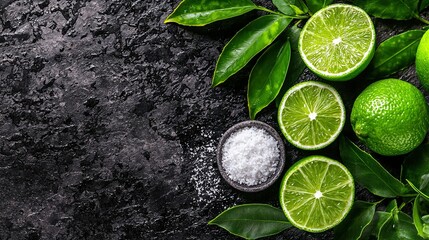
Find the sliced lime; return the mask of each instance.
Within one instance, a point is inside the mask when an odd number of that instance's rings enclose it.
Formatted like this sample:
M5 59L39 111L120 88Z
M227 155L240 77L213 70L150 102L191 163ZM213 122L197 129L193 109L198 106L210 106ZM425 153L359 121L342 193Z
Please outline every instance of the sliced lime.
M343 129L346 119L344 106L341 98L337 91L331 86L327 84L313 81L308 81L297 84L288 90L283 97L278 109L278 121L281 131L289 142L300 149L309 150L313 150L320 149L327 146L335 140Z
M308 20L301 33L299 41L299 51L303 60L309 69L319 76L327 80L342 81L349 80L355 77L366 68L374 55L376 39L376 35L374 26L369 16L361 9L355 6L344 4L333 4L317 12Z
M298 228L310 232L322 232L332 228L342 221L350 210L353 204L354 196L354 182L352 176L345 166L335 160L321 156L311 156L303 159L294 164L286 173L281 183L280 196L280 204L286 216L293 225Z

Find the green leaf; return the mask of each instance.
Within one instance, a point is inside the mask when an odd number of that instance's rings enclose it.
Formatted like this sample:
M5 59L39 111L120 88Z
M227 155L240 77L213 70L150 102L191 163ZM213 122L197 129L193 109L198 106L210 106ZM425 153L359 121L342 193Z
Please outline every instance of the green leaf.
M353 0L354 4L362 8L369 14L379 18L386 19L407 20L416 17L418 13L418 4L419 0Z
M427 223L423 223L423 235L422 237L426 239L429 239L429 224ZM421 218L424 219L424 217Z
M423 223L429 224L429 215L426 215L422 216L422 219Z
M284 44L280 41L279 41L266 50L257 61L250 74L247 93L250 118L255 119L256 114L271 103L277 96L284 82L288 69L291 53L290 41L286 41Z
M427 8L429 5L429 0L421 0L419 4L419 10L420 12Z
M420 190L411 182L407 179L406 178L407 183L411 186L411 188L415 191L422 197L428 201L429 201L429 196L424 193Z
M397 72L402 69L411 65L415 62L417 48L423 35L426 31L418 30L411 30L392 37L383 42L379 46L376 51L373 59L368 67L368 74L370 78L377 79L388 76Z
M386 207L386 210L384 211L389 212L397 212L398 208L397 201L396 199L392 199L394 200L390 201Z
M423 227L423 223L421 219L420 208L419 196L417 196L414 201L412 213L413 219L414 224L418 233L420 236L424 236Z
M426 239L429 239L429 234L426 230L425 232L425 225L427 225L427 223L423 222L422 217L422 212L420 204L420 198L421 197L417 196L414 201L412 213L413 219L414 224L419 236L420 236Z
M285 92L297 81L304 70L306 66L301 57L299 53L298 46L299 37L302 30L296 26L293 26L285 31L291 44L291 56L290 63L288 71L284 82L282 88L277 96L276 101L276 106L279 105Z
M354 240L362 239L364 237L363 234L367 227L369 227L374 217L376 207L377 203L372 203L361 201L356 201L347 216L335 229L334 239L343 240L353 239Z
M401 179L403 180L408 179L414 186L418 186L419 189L423 191L427 194L429 191L429 184L427 184L429 179L429 144L423 144L409 154L405 159L402 165L401 172Z
M287 220L282 210L279 209L266 204L245 204L232 207L226 210L209 222L209 225L216 225L223 228L232 234L248 239L256 239L277 234L291 227L291 225Z
M314 13L323 8L329 5L334 1L332 0L306 0L307 5L311 12Z
M425 216L421 216L422 228L422 230L421 228L422 234L419 233L419 235L426 239L429 239L429 215L423 215ZM423 212L421 205L419 205L419 210L420 216L422 211Z
M250 23L238 32L224 48L217 62L215 72L213 77L212 86L216 86L222 83L245 66L253 57L270 44L284 31L291 21L291 19L279 15L269 14L258 18Z
M297 15L304 14L308 12L308 9L304 2L301 0L272 0L273 4L277 7L278 10L286 15L291 16ZM298 8L301 12L301 14L298 10L297 12Z
M419 235L426 239L429 239L429 215L425 215L421 217L423 227L422 225L422 232L421 236L419 233Z
M183 0L173 12L167 18L163 23L170 23L172 22L187 26L203 26L213 22L238 16L258 8L252 1L248 0L201 0L197 1L193 0Z
M421 178L421 183L419 189L421 191L427 195L429 195L429 174L424 174Z
M295 11L296 15L303 15L307 12L305 12L301 9L298 7L294 5L290 5L291 8Z
M378 238L376 239L380 239L380 232L384 225L392 218L393 218L393 214L389 212L387 212L377 211L375 214L375 224L373 234Z
M340 154L344 164L349 170L357 182L375 195L383 197L393 197L402 196L409 191L408 190L403 183L394 177L376 160L372 156L360 149L352 142L344 137L342 137L340 141Z
M380 230L379 239L382 240L390 240L394 239L407 240L417 240L422 239L418 234L413 222L412 218L406 214L402 212L398 212L397 218L393 217L388 220L382 227Z

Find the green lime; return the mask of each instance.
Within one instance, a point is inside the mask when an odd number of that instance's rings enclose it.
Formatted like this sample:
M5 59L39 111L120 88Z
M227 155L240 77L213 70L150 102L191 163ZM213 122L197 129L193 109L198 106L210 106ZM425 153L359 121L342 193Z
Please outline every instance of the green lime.
M310 232L321 232L332 228L341 222L346 216L352 207L354 199L354 182L352 176L345 166L335 160L322 156L309 156L295 163L286 173L282 181L280 191L280 204L286 216L293 225L298 228Z
M391 156L404 154L411 151L421 144L425 137L429 126L428 107L423 94L413 85L407 82L396 79L384 79L371 84L358 96L354 103L351 114L351 122L353 129L360 140L373 151L382 155Z
M343 129L345 121L345 109L341 98L337 91L331 86L324 83L312 81L307 81L295 85L288 90L283 97L278 109L278 122L281 130L286 139L292 144L300 149L309 150L315 150L323 148L327 146L335 140Z
M344 4L333 4L316 12L307 22L303 29L299 39L299 51L307 67L319 76L327 80L340 81L345 81L353 78L363 71L370 62L375 52L376 35L374 26L370 18L366 12L355 6Z
M416 70L418 78L423 87L428 91L429 91L429 31L426 31L426 32L423 36L419 44L416 55Z

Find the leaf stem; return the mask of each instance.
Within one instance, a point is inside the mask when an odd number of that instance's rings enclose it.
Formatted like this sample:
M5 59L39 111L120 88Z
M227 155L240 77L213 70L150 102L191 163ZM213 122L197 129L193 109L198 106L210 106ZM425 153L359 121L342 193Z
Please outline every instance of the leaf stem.
M419 194L413 193L409 193L411 194L402 194L399 196L404 197L412 197L412 198L417 196Z
M292 16L286 15L282 13L270 10L270 9L260 6L258 6L257 9L263 11L273 14L280 15L286 18L299 19L306 19L310 17L307 15L298 15Z
M403 210L401 209L407 204L403 202L403 204L402 202L399 208L399 210Z
M268 12L272 14L276 14L278 15L281 13L274 11L273 11L267 8L260 6L258 6L257 9L260 10Z
M294 25L294 27L296 27L300 24L302 20L301 19L297 21L296 22Z
M423 18L419 15L417 14L415 17L416 19L424 23L429 25L429 20L427 20Z
M291 18L298 19L302 19L300 20L304 19L308 19L310 17L307 15L298 15L294 16L291 16Z

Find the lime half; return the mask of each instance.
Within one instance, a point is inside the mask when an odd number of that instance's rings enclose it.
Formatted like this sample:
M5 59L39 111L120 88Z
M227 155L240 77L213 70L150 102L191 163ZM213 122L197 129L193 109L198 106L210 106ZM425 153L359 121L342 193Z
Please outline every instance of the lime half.
M335 160L322 156L309 156L295 163L286 173L281 183L280 196L280 204L286 216L293 225L298 228L310 232L322 232L332 228L341 222L346 216L352 207L354 199L354 182L352 176L345 166Z
M345 109L341 98L337 91L331 86L324 83L312 81L308 81L297 84L288 90L283 97L278 109L278 123L283 134L290 143L299 148L306 150L315 150L323 148L332 143L338 136L344 127L346 116Z
M333 4L316 12L308 21L304 27L300 36L299 43L299 51L303 60L309 69L322 78L335 81L343 81L352 79L365 69L370 62L374 54L376 41L376 35L374 26L369 16L361 9L355 6L344 4Z

